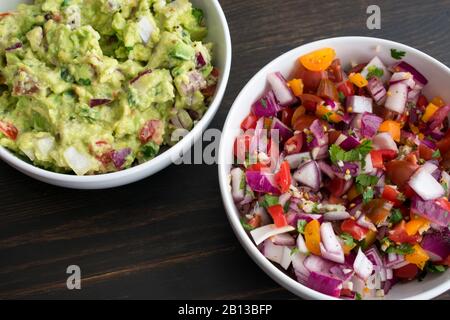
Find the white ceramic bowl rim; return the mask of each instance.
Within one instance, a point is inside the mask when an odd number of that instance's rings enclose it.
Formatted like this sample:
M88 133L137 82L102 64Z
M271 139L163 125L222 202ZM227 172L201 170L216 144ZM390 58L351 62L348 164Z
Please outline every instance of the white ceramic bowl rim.
M43 169L33 165L19 158L12 152L0 146L0 158L18 167L20 171L24 172L30 175L39 177L49 181L63 181L66 183L81 183L85 186L91 183L98 183L104 185L112 183L116 186L122 185L118 181L125 177L132 176L140 171L144 171L158 164L164 163L161 169L169 164L181 154L189 146L200 136L212 120L221 104L228 82L231 66L232 54L231 39L228 24L222 8L217 0L207 0L212 2L220 18L220 22L224 29L225 44L225 60L224 65L225 67L220 76L220 82L214 97L207 111L202 118L186 136L176 144L153 159L144 163L124 170L111 173L102 174L87 176L78 176L70 174L58 173ZM154 170L154 173L160 170Z
M229 183L229 165L227 162L227 153L231 150L226 150L223 142L227 137L227 128L233 128L232 117L233 110L239 106L235 103L240 100L241 96L246 95L247 90L255 80L267 74L267 70L276 65L294 52L301 48L307 52L309 47L329 46L329 42L346 42L362 40L370 40L394 48L400 49L417 54L420 58L428 60L436 64L441 68L446 69L450 74L450 69L439 61L428 55L418 50L403 44L396 42L379 38L355 36L347 36L319 40L302 45L287 52L270 62L265 66L255 75L250 80L238 95L230 110L223 129L219 152L219 181L223 200L227 215L233 230L241 244L254 261L275 281L293 293L298 295L300 291L303 297L321 300L341 300L316 291L298 282L279 269L262 254L257 248L241 224L238 211L235 206L230 190ZM413 296L410 296L406 299L418 300L434 298L450 289L450 279L436 287Z

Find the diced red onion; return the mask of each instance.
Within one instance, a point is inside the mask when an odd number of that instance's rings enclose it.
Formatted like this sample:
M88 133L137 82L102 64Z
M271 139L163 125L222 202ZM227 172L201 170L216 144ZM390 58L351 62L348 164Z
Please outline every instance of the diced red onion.
M312 158L315 160L321 160L327 158L329 154L328 151L328 145L326 144L321 146L313 148L311 151Z
M311 272L307 282L307 286L319 292L335 297L339 297L341 292L342 286L342 281L334 276L316 272Z
M303 185L305 185L309 187L315 191L319 190L321 182L321 173L317 164L317 162L312 160L301 165L297 171L293 174L293 178L298 182Z
M324 259L318 256L313 255L309 255L304 261L304 265L310 272L314 272L329 273L331 268L335 265L333 262Z
M125 162L126 162L126 158L130 155L132 151L131 148L125 148L120 150L112 152L112 161L114 165L117 169L121 169Z
M310 126L310 129L312 133L316 139L318 146L320 146L324 145L328 143L328 136L325 134L324 129L321 123L317 118L316 120L314 120Z
M293 133L291 129L287 126L280 120L277 118L273 118L271 128L273 130L278 130L279 137L281 142L285 142L286 141L293 136Z
M23 47L23 44L20 42L18 42L13 45L7 48L5 48L5 51L13 51L17 49L19 49Z
M339 146L346 151L352 150L360 145L360 143L357 139L352 136L348 136Z
M297 169L302 163L306 161L311 160L311 156L309 152L303 152L305 153L292 154L285 157L284 160L288 161L289 164L291 169Z
M360 215L356 222L359 225L363 227L376 232L377 230L376 226L363 214L361 215Z
M353 268L356 274L360 277L365 280L372 274L373 270L373 265L371 261L365 256L360 247L359 250L353 265Z
M253 191L257 192L268 193L279 195L281 191L277 187L275 180L274 174L256 171L246 171L246 179L247 183Z
M413 175L410 179L408 183L411 188L424 200L433 200L443 196L445 194L445 190L442 186L432 175L421 168L419 168Z
M90 106L91 108L102 105L108 104L112 102L112 100L110 99L91 99L90 102Z
M196 64L197 68L201 69L203 67L207 64L206 61L201 52L198 52L196 55Z
M433 232L433 233L425 235L421 243L422 248L427 252L430 257L430 261L437 262L442 261L446 259L450 253L450 241L448 233L440 232Z
M148 17L144 16L139 20L138 25L138 31L141 38L144 43L146 44L149 42L150 38L155 30L155 28L150 21Z
M272 237L271 239L275 245L288 246L294 246L295 244L296 243L294 238L288 233L284 233L282 234L278 234Z
M373 246L364 252L367 258L371 261L374 266L383 267L384 265L383 261L380 254L378 250L375 246Z
M291 262L290 253L290 249L287 247L274 244L270 239L268 239L264 241L263 249L263 253L266 258L273 262L280 264L284 269L288 268Z
M332 224L329 222L323 222L320 227L321 241L320 245L321 253L323 257L334 262L340 263L344 263L344 253L342 247L339 242L333 230Z
M296 275L298 279L301 283L305 283L310 273L310 271L304 266L304 262L307 257L306 256L306 255L299 252L296 252L292 257L292 265L295 271Z
M307 254L309 253L309 250L307 249L305 241L302 235L303 234L299 234L296 241L297 248L298 248L300 253Z
M293 94L290 88L288 87L285 79L280 72L276 72L268 75L267 79L277 99L281 106L287 106L291 105L296 102L296 98Z
M373 137L372 141L373 143L373 149L378 150L392 150L398 153L398 149L397 145L390 134L387 132L382 132Z
M450 105L445 105L447 106L440 107L432 116L429 121L428 126L429 129L432 130L441 126L446 119L447 121L450 111Z
M385 102L387 92L382 82L379 78L375 77L372 77L368 82L367 86L370 93L373 99L377 105L381 105Z
M410 89L414 89L414 88L416 84L412 75L408 72L397 72L393 74L390 80L390 85L401 82L408 86Z
M280 205L284 206L289 200L291 198L291 194L288 192L285 193L281 195L280 194L279 200L280 201L278 201Z
M152 73L152 70L148 69L149 70L145 70L141 72L134 78L130 81L130 84L134 84L136 82L142 77L144 76Z
M380 126L383 121L383 119L373 114L369 113L364 113L361 118L361 134L365 137L371 138L372 137L376 134Z
M373 100L370 98L363 96L348 96L346 102L347 110L352 113L358 113L363 114L361 113L367 112L372 113L372 108Z
M273 91L269 91L262 97L253 104L252 108L252 112L258 117L271 117L275 116L277 112L281 110L280 106L276 100Z
M255 229L251 231L250 232L251 235L257 246L263 242L267 239L278 234L281 234L295 230L295 228L291 226L286 226L279 228L277 228L274 224L270 224Z
M402 71L411 73L413 76L415 81L419 82L421 85L425 86L428 82L428 81L419 71L409 64L404 61L400 61L400 62L393 66L393 70L398 71Z
M231 183L233 200L236 202L241 202L244 198L245 192L245 188L241 188L241 183L244 178L244 171L240 168L233 168L230 173L231 173Z
M320 160L322 161L318 161L318 165L321 171L327 176L331 179L332 179L335 177L335 173L330 165L324 161Z
M414 197L411 202L411 213L419 215L429 220L435 224L439 226L446 227L450 224L450 215L446 209L441 207L436 201L430 200L426 201L421 199L418 197Z
M390 86L387 94L387 98L385 103L385 107L390 110L399 113L403 113L405 109L407 99L408 89L407 85L403 83L399 82L401 83L395 83Z

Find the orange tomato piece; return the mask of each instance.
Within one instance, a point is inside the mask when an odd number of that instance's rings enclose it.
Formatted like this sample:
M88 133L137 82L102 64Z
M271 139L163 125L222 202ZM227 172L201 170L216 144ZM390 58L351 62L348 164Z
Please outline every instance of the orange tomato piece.
M381 132L388 132L396 142L400 142L401 132L401 125L399 122L391 120L386 120L380 125L379 130Z
M291 122L292 127L293 127L299 118L304 115L306 111L305 107L301 106L297 107L294 112L292 117Z
M425 110L425 112L422 117L422 121L427 122L429 121L434 114L434 113L440 108L432 103L429 103Z
M427 219L420 217L417 218L410 221L406 223L405 228L408 235L412 236L418 233L420 229L429 225L429 221Z
M424 269L425 263L429 260L429 256L428 255L422 248L419 244L415 244L413 247L414 251L413 253L405 255L405 260L413 264L414 264L422 270Z
M320 236L320 223L316 220L311 220L305 227L304 233L305 237L305 243L308 250L314 254L319 256L321 255L320 246L321 237Z
M337 123L341 121L342 121L342 116L341 116L335 112L330 110L323 104L319 105L318 104L316 111L316 116L329 122Z
M289 81L288 80L288 85L291 89L293 91L294 95L298 97L303 94L304 85L302 79L293 79Z
M335 58L336 54L335 50L331 48L324 48L312 52L301 57L299 59L302 65L307 69L311 71L325 71L332 63Z
M357 86L357 87L362 88L368 85L368 82L366 78L359 73L351 73L349 76L349 78L350 82Z

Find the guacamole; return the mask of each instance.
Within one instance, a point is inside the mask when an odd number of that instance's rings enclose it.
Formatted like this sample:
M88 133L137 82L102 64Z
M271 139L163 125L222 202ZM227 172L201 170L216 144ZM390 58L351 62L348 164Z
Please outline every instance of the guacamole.
M203 41L207 34L202 10L196 8L187 0L35 0L34 5L20 5L15 12L0 14L0 144L39 167L58 172L88 175L118 171L154 158L163 146L173 144L171 133L178 128L190 130L206 111L217 82L218 72L212 65L211 44Z

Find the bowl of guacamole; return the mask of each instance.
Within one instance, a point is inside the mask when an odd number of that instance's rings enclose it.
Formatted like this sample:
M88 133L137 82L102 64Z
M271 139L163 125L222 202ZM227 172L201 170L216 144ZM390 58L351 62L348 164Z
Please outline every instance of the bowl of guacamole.
M138 180L152 174L168 165L190 147L194 141L189 135L199 137L218 109L227 83L231 60L231 47L228 28L221 8L217 1L161 0L36 0L32 1L12 1L0 6L0 157L21 171L46 182L73 188L101 188L117 186ZM180 141L172 139L177 129L192 131Z

